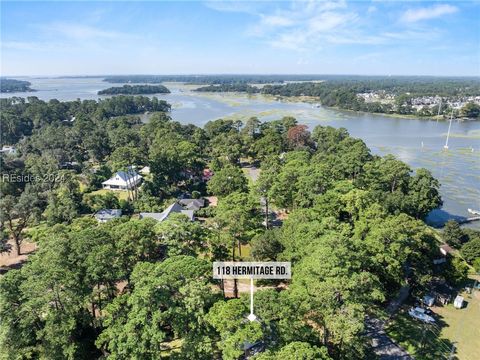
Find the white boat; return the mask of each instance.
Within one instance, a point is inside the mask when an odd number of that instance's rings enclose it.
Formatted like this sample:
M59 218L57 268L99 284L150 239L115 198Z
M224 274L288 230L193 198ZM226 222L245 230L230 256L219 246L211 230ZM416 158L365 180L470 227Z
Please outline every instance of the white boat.
M480 215L480 211L478 210L476 210L468 208L467 211L472 214L476 215Z

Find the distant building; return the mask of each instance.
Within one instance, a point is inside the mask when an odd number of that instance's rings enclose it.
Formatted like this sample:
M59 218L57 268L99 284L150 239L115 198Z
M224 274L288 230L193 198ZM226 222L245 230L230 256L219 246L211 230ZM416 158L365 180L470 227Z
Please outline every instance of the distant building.
M139 213L140 219L147 218L151 218L161 222L167 219L171 214L176 213L184 214L185 215L192 221L194 220L194 210L188 210L183 208L179 203L175 202L162 212L160 213Z
M140 171L139 169L139 173L143 175L147 175L150 174L150 167L148 166L143 167Z
M68 162L64 162L60 163L60 168L63 169L75 169L79 167L81 165L77 162L73 161L66 161Z
M454 250L453 248L446 244L444 244L440 246L440 250L441 254L445 256L449 255L453 255L455 251Z
M122 209L101 209L103 210L99 210L95 215L95 217L99 223L105 223L116 218L117 218L121 217L122 213Z
M183 209L197 211L204 207L205 205L205 200L203 199L194 199L189 198L185 199L181 199L177 202L185 208Z
M61 121L65 122L73 122L77 119L76 118L75 116L74 116L69 119L65 119Z
M17 153L17 151L15 147L13 146L4 145L0 151L2 153L6 155L16 155Z
M439 265L445 263L447 260L447 256L448 256L454 253L454 249L452 248L447 244L442 244L444 245L439 246L439 250L438 257L432 260L434 265Z
M128 172L120 171L116 173L113 177L108 180L103 182L101 186L105 189L114 190L130 190L142 182L142 177L133 170L129 170Z

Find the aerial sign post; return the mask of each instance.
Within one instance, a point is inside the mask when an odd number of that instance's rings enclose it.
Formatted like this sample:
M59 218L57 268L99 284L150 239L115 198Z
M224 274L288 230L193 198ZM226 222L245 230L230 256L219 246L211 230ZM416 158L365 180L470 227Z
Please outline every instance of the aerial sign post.
M248 316L248 320L253 321L257 318L254 314L253 309L253 298L254 288L253 279L291 279L291 262L213 262L213 279L250 279L250 315Z

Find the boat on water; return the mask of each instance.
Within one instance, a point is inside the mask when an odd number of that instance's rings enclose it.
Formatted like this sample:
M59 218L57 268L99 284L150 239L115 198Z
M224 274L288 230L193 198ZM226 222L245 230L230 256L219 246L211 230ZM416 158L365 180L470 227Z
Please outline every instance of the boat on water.
M472 214L476 215L480 215L480 210L476 210L468 208L467 211Z

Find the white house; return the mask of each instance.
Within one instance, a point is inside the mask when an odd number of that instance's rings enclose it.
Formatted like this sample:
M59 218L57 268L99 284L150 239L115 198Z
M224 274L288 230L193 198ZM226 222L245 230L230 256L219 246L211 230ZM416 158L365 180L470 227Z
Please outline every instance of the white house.
M113 177L108 180L103 182L101 186L105 189L114 190L130 190L138 185L142 180L142 176L138 174L133 170L129 170L128 172L120 171L116 173Z

